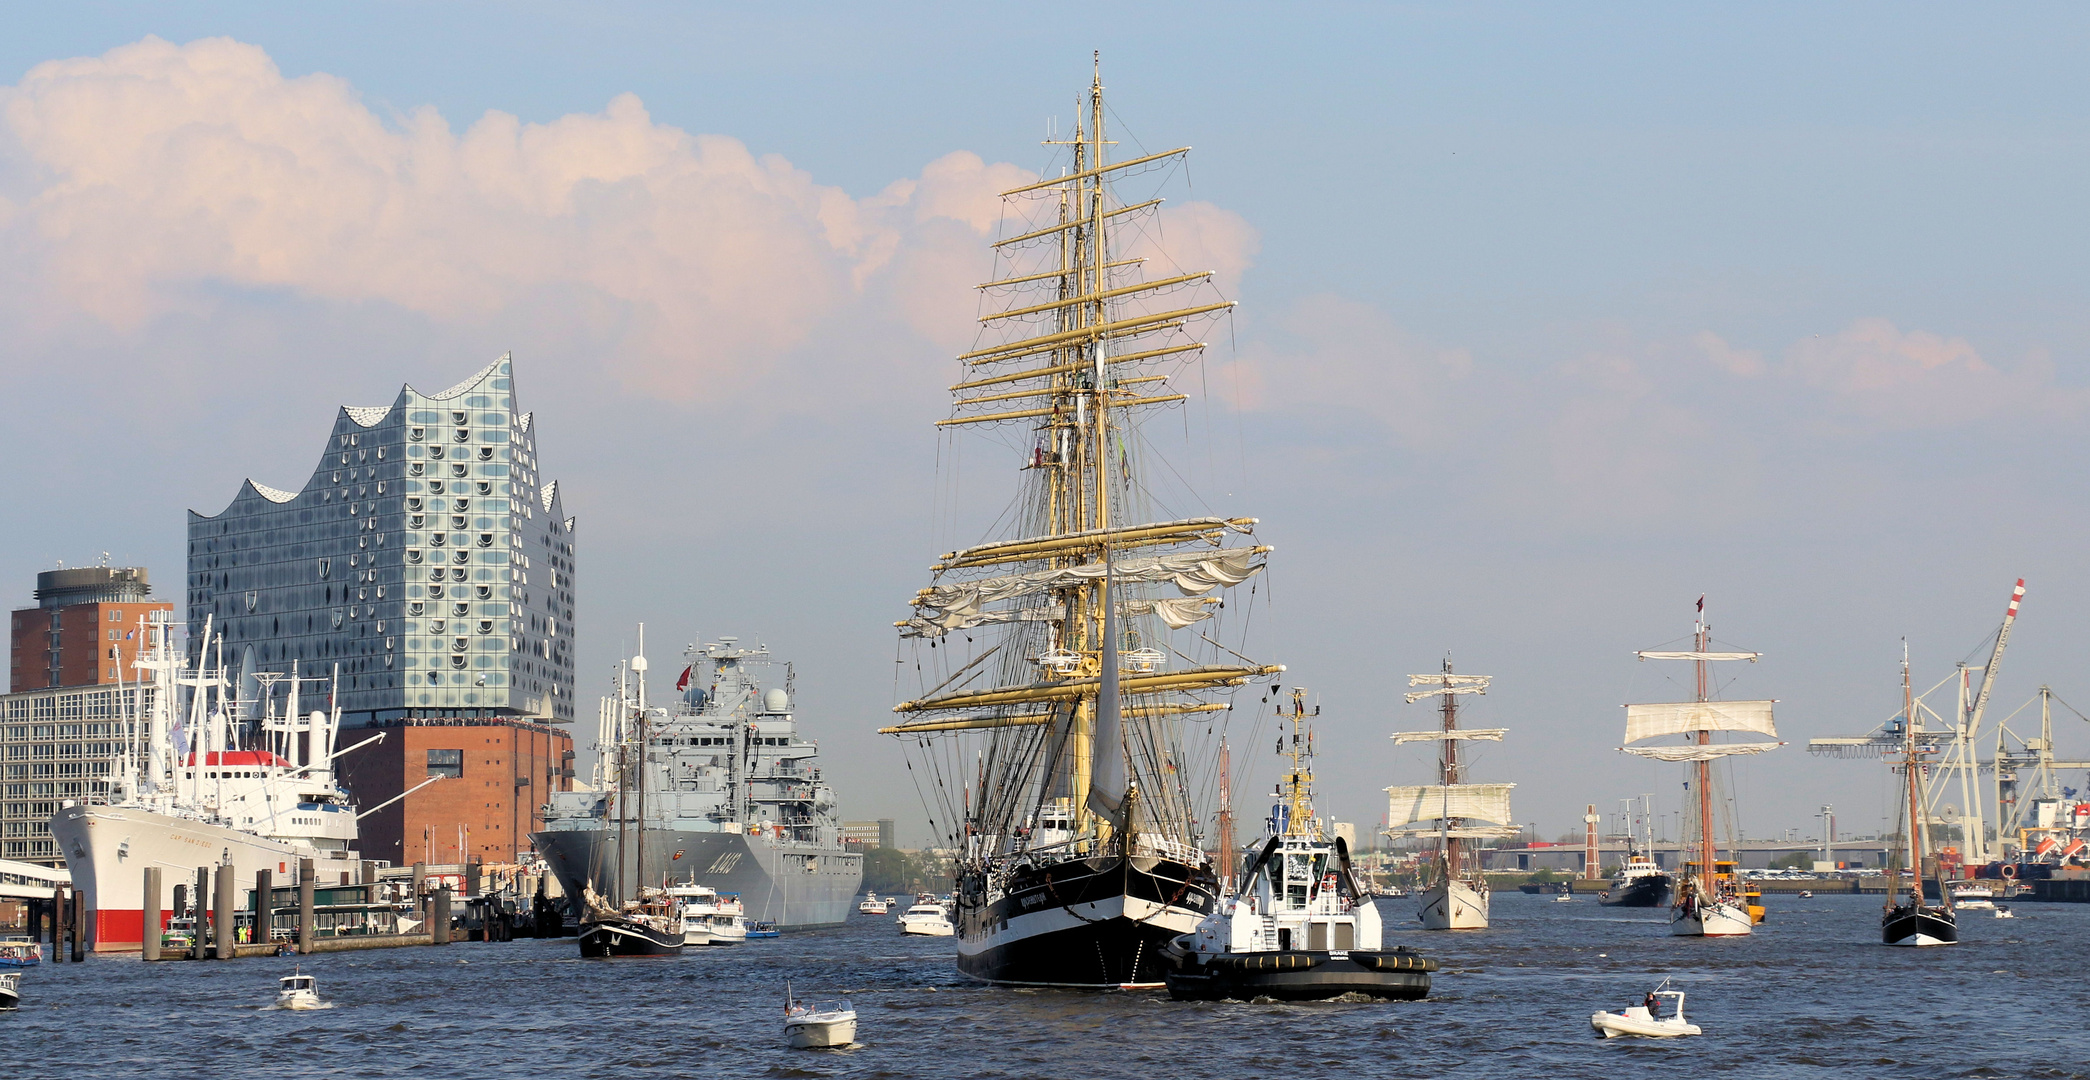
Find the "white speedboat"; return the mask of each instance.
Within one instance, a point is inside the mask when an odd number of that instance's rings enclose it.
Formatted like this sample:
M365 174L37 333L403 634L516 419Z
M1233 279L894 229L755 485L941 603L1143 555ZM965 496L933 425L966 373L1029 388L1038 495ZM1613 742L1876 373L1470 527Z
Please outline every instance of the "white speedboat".
M909 908L900 919L900 930L903 935L934 936L954 936L954 926L945 907L937 903L917 903Z
M2016 917L2014 913L2009 907L2000 905L1994 905L1993 917L2000 919Z
M1568 893L1559 893L1554 896L1551 903L1573 903L1574 897Z
M874 893L865 896L858 906L858 911L863 914L880 915L887 914L890 909L887 901Z
M1619 1011L1599 1011L1591 1016L1592 1027L1603 1038L1634 1036L1659 1038L1701 1034L1700 1028L1686 1020L1683 1006L1685 994L1680 991L1657 989L1647 996L1652 1005L1644 1003ZM1670 1008L1667 1016L1661 1015L1665 999Z
M845 1048L855 1042L857 1015L846 999L838 1003L799 1002L791 994L787 985L785 1034L788 1045L795 1049Z
M22 972L16 971L0 972L0 1011L9 1011L17 1008L20 1000L19 987Z
M316 981L314 977L305 975L296 970L293 975L280 977L276 1008L300 1011L320 1009L326 1007L316 992Z

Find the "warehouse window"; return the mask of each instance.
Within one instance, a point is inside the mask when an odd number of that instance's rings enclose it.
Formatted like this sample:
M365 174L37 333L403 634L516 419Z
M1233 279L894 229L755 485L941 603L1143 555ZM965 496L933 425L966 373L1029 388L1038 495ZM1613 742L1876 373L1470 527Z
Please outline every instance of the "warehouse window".
M427 776L434 777L461 778L463 773L462 749L431 749L426 752L427 760Z

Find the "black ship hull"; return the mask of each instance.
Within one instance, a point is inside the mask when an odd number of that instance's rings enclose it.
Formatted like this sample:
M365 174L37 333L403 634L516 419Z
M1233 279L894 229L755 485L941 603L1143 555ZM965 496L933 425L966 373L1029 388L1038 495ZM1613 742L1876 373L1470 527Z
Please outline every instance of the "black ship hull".
M1013 868L991 875L1007 879L1000 891L991 889L989 871L967 870L959 876L957 914L958 968L965 976L997 984L1102 989L1160 988L1169 962L1163 950L1175 938L1190 931L1213 909L1216 881L1208 869L1165 859L1108 856Z
M581 957L586 958L665 957L681 955L685 938L681 933L670 934L634 920L618 919L586 921L579 928L578 941Z
M1950 910L1901 904L1886 914L1882 920L1882 940L1884 945L1909 947L1958 944L1956 917Z
M1191 957L1166 972L1166 985L1175 1000L1251 1000L1263 998L1291 1001L1322 1000L1352 994L1390 1000L1418 1000L1428 995L1436 962L1404 950L1374 953L1286 952L1222 954L1202 963Z
M1655 908L1667 906L1671 903L1673 890L1671 878L1666 874L1652 874L1625 880L1599 896L1600 905L1606 906Z

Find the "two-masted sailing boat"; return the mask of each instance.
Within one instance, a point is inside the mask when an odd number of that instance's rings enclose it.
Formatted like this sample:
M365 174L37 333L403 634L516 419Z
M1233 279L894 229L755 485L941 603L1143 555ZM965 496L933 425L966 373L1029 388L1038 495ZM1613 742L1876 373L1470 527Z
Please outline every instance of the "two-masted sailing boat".
M1919 725L1904 641L1903 675L1904 707L1901 722L1903 742L1903 758L1894 765L1903 776L1904 797L1901 811L1904 816L1897 866L1909 874L1909 890L1905 898L1897 894L1893 867L1889 867L1890 879L1881 922L1883 944L1894 946L1927 946L1959 943L1958 930L1952 895L1941 876L1938 881L1939 902L1935 905L1925 903L1925 873L1939 868L1929 849L1924 776L1929 766L1924 757L1937 753L1937 746L1919 739Z
M1713 761L1728 756L1760 753L1785 745L1775 741L1714 743L1714 732L1747 732L1776 738L1772 700L1722 701L1711 699L1710 664L1720 661L1757 661L1759 652L1714 651L1701 597L1690 651L1647 650L1636 653L1641 660L1682 660L1694 664L1695 689L1692 701L1627 705L1626 744L1681 734L1687 741L1683 744L1623 746L1624 752L1661 761L1687 763L1691 769L1687 783L1685 849L1689 854L1677 880L1669 930L1675 936L1734 936L1751 934L1756 920L1730 866L1717 861Z
M982 286L981 344L962 355L947 430L981 430L1011 449L1023 485L994 531L1006 538L943 554L900 632L917 646L926 692L894 707L905 720L882 731L921 743L923 768L938 770L931 811L958 852L955 919L959 970L992 983L1091 987L1160 986L1163 946L1211 912L1218 884L1202 833L1203 780L1213 769L1191 742L1210 734L1200 715L1231 707L1214 694L1281 671L1219 644L1225 591L1261 571L1268 548L1250 541L1255 518L1157 514L1182 493L1172 470L1158 464L1142 415L1187 398L1167 382L1205 347L1189 330L1233 305L1210 296L1211 271L1147 270L1147 261L1165 259L1144 219L1160 200L1125 204L1114 185L1143 172L1164 178L1188 148L1113 160L1100 75L1095 78L1071 136L1046 142L1067 154L1057 174L1003 193L1006 227L995 276Z
M1467 784L1458 744L1468 741L1500 741L1507 729L1458 728L1459 697L1486 693L1492 676L1455 674L1447 657L1440 673L1409 675L1410 687L1426 687L1406 694L1409 703L1440 696L1441 729L1393 733L1395 743L1436 742L1440 745L1437 784L1388 787L1389 807L1386 829L1392 832L1414 824L1434 825L1439 842L1432 880L1418 892L1419 916L1426 929L1484 929L1489 925L1491 896L1475 850L1466 841L1515 835L1510 813L1511 783ZM1428 829L1408 835L1427 835Z
M648 887L645 832L649 823L646 779L653 740L645 694L644 626L639 627L639 651L628 664L637 686L635 697L619 672L618 705L620 716L614 748L616 786L608 809L616 818L614 897L605 899L589 883L582 892L583 911L578 928L578 947L583 958L679 956L686 939L681 903L664 888Z

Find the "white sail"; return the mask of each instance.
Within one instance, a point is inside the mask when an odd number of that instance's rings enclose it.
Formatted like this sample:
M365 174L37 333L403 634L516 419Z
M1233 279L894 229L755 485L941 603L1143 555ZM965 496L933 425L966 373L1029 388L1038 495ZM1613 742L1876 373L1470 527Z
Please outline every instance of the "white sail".
M993 620L992 616L981 617L983 605L1073 586L1105 577L1106 569L1102 562L993 577L967 583L936 586L922 591L913 602L918 611L915 621L949 630ZM1269 550L1265 547L1174 553L1123 560L1110 571L1118 583L1173 583L1185 597L1197 597L1219 587L1232 587L1263 569L1264 564L1256 560ZM1185 608L1162 611L1164 619L1191 614Z
M981 610L976 607L943 612L934 620L916 616L901 624L902 637L939 637L951 632L975 628L982 625L1021 622L1062 622L1066 617L1064 604L1045 605L997 610ZM1117 607L1126 616L1158 615L1171 629L1180 629L1212 617L1223 604L1219 599L1208 597L1190 597L1121 601Z
M1441 687L1406 693L1405 698L1406 702L1411 704L1424 698L1435 696L1449 696L1479 694L1485 694L1488 688L1484 685L1473 685Z
M1756 661L1762 654L1754 652L1667 651L1641 651L1636 654L1643 660L1657 660Z
M1391 737L1397 744L1413 742L1438 741L1447 739L1470 741L1502 741L1507 729L1503 728L1493 729L1465 729L1400 732L1393 733Z
M1387 828L1394 829L1414 822L1453 818L1472 819L1503 824L1512 822L1509 801L1514 783L1394 786L1385 789L1389 799Z
M1623 742L1632 743L1659 736L1694 733L1702 731L1743 731L1775 737L1772 700L1752 701L1719 701L1633 704L1627 705L1627 728Z
M1493 677L1489 675L1445 673L1426 673L1408 675L1410 686L1434 685L1459 687L1476 685L1485 687Z
M1762 753L1783 746L1783 742L1700 745L1680 745L1641 747L1620 747L1624 752L1667 762L1692 762L1717 759L1726 756Z

